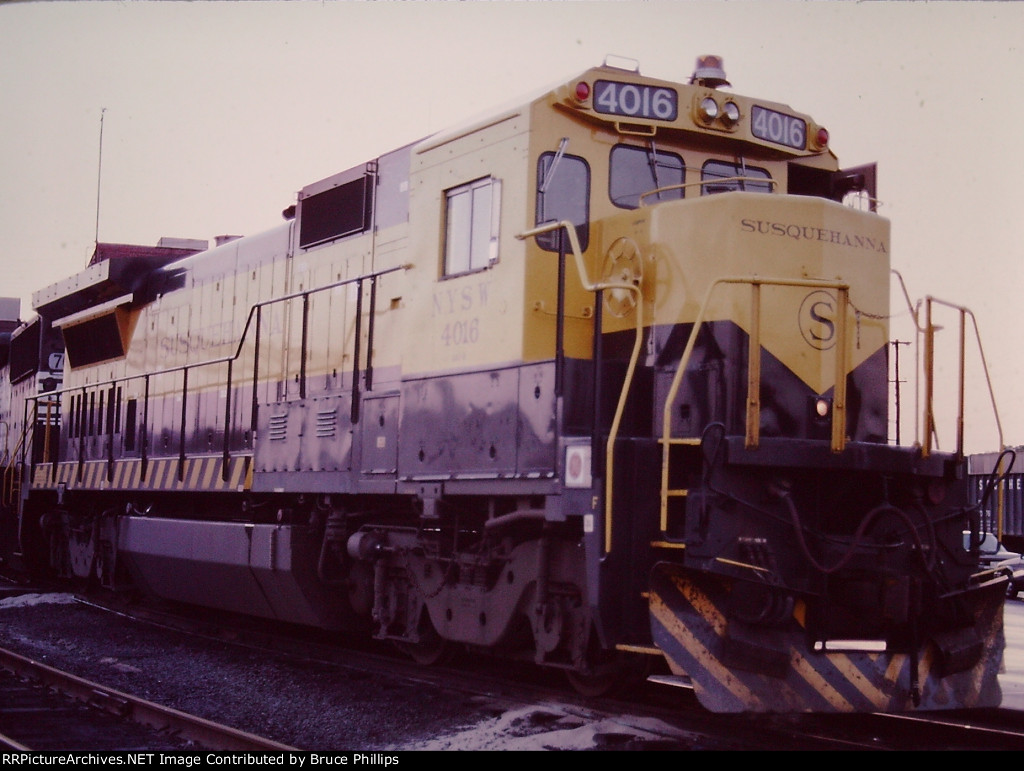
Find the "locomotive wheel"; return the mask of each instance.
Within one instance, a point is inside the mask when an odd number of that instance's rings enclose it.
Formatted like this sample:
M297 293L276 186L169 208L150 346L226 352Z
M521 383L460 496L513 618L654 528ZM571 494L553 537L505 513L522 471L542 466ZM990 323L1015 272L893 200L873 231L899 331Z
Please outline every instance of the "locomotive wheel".
M441 637L428 620L420 634L420 639L416 642L395 642L396 647L406 655L422 666L434 666L451 662L455 655L455 646L449 641Z
M570 670L565 672L568 680L573 689L582 696L589 698L595 698L611 694L619 690L621 677L618 672L606 670L586 673Z
M434 666L450 662L454 655L453 646L446 640L439 638L435 641L411 643L404 642L396 643L397 648L422 666Z

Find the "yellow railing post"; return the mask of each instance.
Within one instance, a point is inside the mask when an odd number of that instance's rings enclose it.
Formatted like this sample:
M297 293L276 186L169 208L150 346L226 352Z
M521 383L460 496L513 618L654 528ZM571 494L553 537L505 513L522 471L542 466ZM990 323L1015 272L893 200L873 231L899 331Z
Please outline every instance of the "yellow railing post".
M926 457L931 453L933 438L936 432L934 405L935 332L942 329L932 322L932 305L942 305L958 312L959 316L957 413L956 418L956 454L963 457L965 440L964 431L965 407L966 349L966 319L970 317L975 333L978 350L987 384L997 430L999 447L1004 447L1001 423L985 354L975 316L969 308L928 296L925 300L925 324L918 331L924 335L924 369L923 376L925 380L924 433L922 440L922 455Z
M835 371L833 392L831 446L833 452L839 452L845 447L847 419L847 388L848 358L847 337L848 287L840 286L837 290L837 315L839 322L836 329L835 358Z
M566 229L577 268L577 272L584 289L593 292L605 289L623 289L636 294L637 298L636 312L635 337L632 352L606 445L606 456L605 473L606 479L605 502L605 550L610 552L612 541L612 501L614 458L614 444L616 440L629 391L642 348L643 332L643 301L642 288L637 284L626 282L592 282L589 277L579 244L575 226L570 221L564 220L544 224L515 235L521 240L561 228Z
M831 289L837 291L839 305L836 348L836 380L834 388L831 445L832 452L841 452L845 446L846 417L847 319L849 285L843 282L808 279L764 278L752 276L718 278L708 288L695 320L663 404L662 435L661 532L667 531L668 499L679 492L670 489L669 448L674 442L671 433L672 406L676 399L698 335L707 314L712 297L720 286L728 284L749 284L753 287L750 329L750 360L748 364L748 385L745 444L749 448L757 448L759 441L760 336L760 304L761 289L764 285Z
M10 506L14 504L20 491L20 480L17 474L22 473L21 464L16 460L25 445L30 426L34 425L34 417L32 422L27 420L20 437L13 450L8 457L6 465L3 470L2 502L4 506Z
M956 310L959 316L957 412L956 417L956 443L955 454L962 459L965 447L965 391L966 369L966 320L970 317L975 334L979 354L990 397L1000 450L1005 448L1001 423L990 374L976 318L969 308L929 296L925 298L925 321L923 327L918 320L904 285L904 293L908 306L911 310L917 332L924 336L924 370L922 374L924 380L925 402L923 411L924 431L921 443L923 457L928 457L932 449L932 442L936 435L934 396L935 332L942 328L935 325L932 318L932 306L938 304ZM997 535L1001 541L1004 510L1004 501L1000 484L996 505ZM902 284L902 276L895 272Z
M746 435L745 446L749 449L753 449L759 446L760 420L760 387L761 375L760 330L761 284L756 280L751 282L751 314L749 340L746 427Z

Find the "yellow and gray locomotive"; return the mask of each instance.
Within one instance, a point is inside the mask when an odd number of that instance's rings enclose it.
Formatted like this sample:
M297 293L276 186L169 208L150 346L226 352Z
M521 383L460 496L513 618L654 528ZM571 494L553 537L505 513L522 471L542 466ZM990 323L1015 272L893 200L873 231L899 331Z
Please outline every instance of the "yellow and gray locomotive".
M303 625L364 631L429 664L458 648L529 660L564 671L583 692L601 692L656 664L714 711L896 711L997 705L1005 579L983 571L961 535L973 522L962 455L888 443L889 223L875 211L875 167L839 168L826 129L788 106L732 93L718 58L706 57L687 82L667 82L609 62L512 106L304 187L278 227L253 237L219 237L214 245L167 239L155 248L101 243L86 270L33 296L44 338L62 340L67 360L59 386L13 407L4 509L12 556L28 565L115 588L131 584L162 598Z

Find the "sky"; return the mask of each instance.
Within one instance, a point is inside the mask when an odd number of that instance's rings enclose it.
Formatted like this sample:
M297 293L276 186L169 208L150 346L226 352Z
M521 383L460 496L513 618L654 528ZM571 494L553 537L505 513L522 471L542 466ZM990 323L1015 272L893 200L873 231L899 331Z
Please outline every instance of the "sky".
M965 446L968 453L1024 444L1024 406L1016 400L1023 369L1019 307L1024 286L1024 155L1015 144L1024 126L1024 3L803 0L432 1L253 0L0 2L0 297L21 297L21 318L31 318L31 293L84 269L97 241L154 245L161 237L212 239L221 234L247 235L275 227L301 187L581 72L612 55L636 60L643 75L686 81L699 54L720 54L734 92L785 103L829 128L831 146L844 167L878 162L880 213L892 220L892 266L901 273L913 304L928 295L973 311L1000 419L996 422L972 324L968 325ZM938 446L953 450L957 370L951 353L939 369ZM920 433L920 405L914 400L913 356L901 349L903 443ZM911 316L894 282L893 338L913 341ZM939 345L956 349L958 314L943 310Z

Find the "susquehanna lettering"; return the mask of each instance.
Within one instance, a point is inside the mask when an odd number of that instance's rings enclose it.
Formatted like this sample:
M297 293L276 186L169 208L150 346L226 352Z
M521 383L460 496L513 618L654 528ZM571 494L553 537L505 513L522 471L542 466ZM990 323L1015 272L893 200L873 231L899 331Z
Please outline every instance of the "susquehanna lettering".
M788 238L798 241L814 241L862 249L882 254L887 254L887 247L882 239L813 226L751 219L741 219L741 227L744 231L757 234Z

